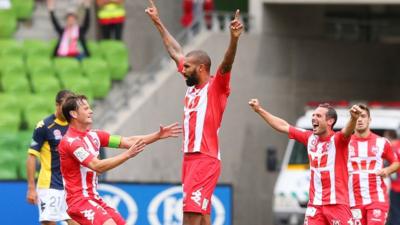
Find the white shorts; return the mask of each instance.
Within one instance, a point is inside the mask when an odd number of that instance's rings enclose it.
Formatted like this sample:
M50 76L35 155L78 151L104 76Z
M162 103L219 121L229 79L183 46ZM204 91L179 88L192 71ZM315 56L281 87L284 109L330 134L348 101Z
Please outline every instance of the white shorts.
M37 189L38 197L39 219L39 221L62 221L71 219L67 213L66 195L64 190L50 189Z

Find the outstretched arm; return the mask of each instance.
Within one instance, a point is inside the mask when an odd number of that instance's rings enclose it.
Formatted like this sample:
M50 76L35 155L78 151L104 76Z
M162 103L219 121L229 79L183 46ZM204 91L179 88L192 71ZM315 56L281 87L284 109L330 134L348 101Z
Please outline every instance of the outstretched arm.
M55 6L54 0L47 0L47 7L50 14L50 17L55 30L57 31L57 33L61 34L63 29L59 23L56 17L54 12Z
M237 45L239 38L243 30L243 26L239 19L240 10L236 10L234 20L231 21L230 26L230 42L228 48L226 52L223 60L219 68L220 68L222 74L226 73L231 71L235 56L236 55Z
M350 110L349 109L351 115L350 119L346 125L342 130L342 134L343 133L345 137L349 137L353 134L357 121L358 118L361 112L361 110L357 105L353 105Z
M289 132L290 124L286 121L280 118L275 116L263 109L259 103L258 99L251 99L249 102L249 104L253 110L261 116L266 122L269 125L274 129L282 133L284 133L288 134Z
M88 167L93 170L99 173L102 173L112 169L120 165L129 159L136 156L138 154L142 151L144 150L145 145L144 141L139 139L136 143L135 143L126 151L125 151L120 154L110 158L104 159L101 160L96 157L95 157L88 163Z
M182 133L182 129L177 122L164 127L160 125L160 128L158 132L150 133L152 134L134 136L126 137L122 137L121 142L119 147L122 148L128 149L129 148L140 139L146 144L150 144L156 141L167 138L172 137L178 137L179 134Z
M147 13L154 24L158 30L163 40L164 45L167 51L170 56L175 62L178 67L179 65L179 60L184 56L183 51L181 46L174 38L169 32L164 25L159 17L157 8L156 7L153 0L149 0L150 4L150 6L146 8L145 12Z

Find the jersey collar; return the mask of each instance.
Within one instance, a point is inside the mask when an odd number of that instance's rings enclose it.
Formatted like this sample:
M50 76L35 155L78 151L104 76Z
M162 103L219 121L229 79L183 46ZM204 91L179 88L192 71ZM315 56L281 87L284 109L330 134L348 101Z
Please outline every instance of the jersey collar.
M67 121L63 121L57 118L53 121L56 121L54 122L62 126L67 126L68 124L68 122Z

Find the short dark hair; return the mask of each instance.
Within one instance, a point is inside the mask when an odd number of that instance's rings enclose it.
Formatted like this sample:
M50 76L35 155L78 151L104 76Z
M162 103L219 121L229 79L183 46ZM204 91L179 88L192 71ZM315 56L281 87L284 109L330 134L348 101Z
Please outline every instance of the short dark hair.
M318 107L325 108L328 110L326 114L326 118L329 119L334 119L334 122L331 127L332 130L337 121L337 113L335 109L334 110L333 106L328 103L323 103L318 106Z
M356 105L358 106L358 107L363 110L367 112L368 117L370 118L370 110L368 106L364 104L360 103Z
M78 109L79 107L79 102L84 101L82 100L87 100L87 97L84 95L73 95L68 97L67 98L62 107L62 112L67 122L70 123L72 118L70 111L74 111Z
M55 101L57 104L61 104L63 101L64 100L68 97L73 95L75 94L71 91L64 89L62 90L60 90L56 95Z
M203 64L205 65L208 72L210 72L211 64L211 60L209 56L205 51L199 50L195 50L186 54L186 57L195 57L195 60L197 64Z

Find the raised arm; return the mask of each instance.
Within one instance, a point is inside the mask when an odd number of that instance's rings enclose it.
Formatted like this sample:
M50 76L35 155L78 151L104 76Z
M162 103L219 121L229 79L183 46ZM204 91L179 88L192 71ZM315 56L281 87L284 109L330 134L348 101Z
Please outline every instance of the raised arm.
M129 159L136 156L138 154L142 151L144 150L145 144L142 140L138 140L137 142L132 145L131 146L128 150L123 152L120 154L110 158L104 159L101 160L96 157L95 157L88 163L88 167L93 170L99 173L102 173L114 168L120 165Z
M162 38L165 47L167 51L170 56L175 62L177 66L179 65L179 61L184 55L183 51L181 46L169 32L164 25L159 17L157 8L156 7L153 0L149 0L150 4L150 6L146 8L145 12L147 13L154 24L158 30Z
M286 121L278 117L273 115L262 108L258 100L259 99L251 99L249 102L250 107L264 119L268 125L269 125L274 129L282 133L284 133L288 134L289 132L290 124Z
M61 34L63 29L59 23L56 17L54 12L55 6L54 0L47 0L47 6L50 16L51 20L55 30L57 31L57 33Z
M90 10L91 0L84 0L83 3L83 4L85 8L85 14L82 26L81 25L81 30L84 36L86 34L90 26Z
M353 134L357 121L358 118L361 112L361 110L357 105L353 105L350 109L349 111L351 116L348 122L344 128L342 129L342 133L343 133L345 137L349 137Z
M182 133L182 129L177 122L164 127L160 125L160 127L159 131L149 134L145 135L141 135L126 137L122 137L121 142L119 147L122 148L128 149L129 148L140 139L143 140L145 144L150 144L159 140L171 137L178 137L179 134Z
M239 19L239 10L236 10L235 16L233 20L231 21L230 26L230 42L227 50L225 54L222 62L219 68L220 68L222 74L226 73L231 71L235 56L236 55L237 45L239 38L243 30L243 26Z

